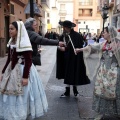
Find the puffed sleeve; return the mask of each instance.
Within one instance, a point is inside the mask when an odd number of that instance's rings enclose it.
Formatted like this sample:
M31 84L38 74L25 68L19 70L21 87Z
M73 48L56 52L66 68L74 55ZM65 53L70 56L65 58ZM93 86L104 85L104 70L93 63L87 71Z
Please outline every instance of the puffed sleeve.
M32 64L32 51L25 51L24 53L23 51L24 61L24 65L23 74L23 78L28 78L29 76L30 69Z
M10 62L10 46L8 50L8 55L6 63L2 71L2 75L4 73L7 67Z

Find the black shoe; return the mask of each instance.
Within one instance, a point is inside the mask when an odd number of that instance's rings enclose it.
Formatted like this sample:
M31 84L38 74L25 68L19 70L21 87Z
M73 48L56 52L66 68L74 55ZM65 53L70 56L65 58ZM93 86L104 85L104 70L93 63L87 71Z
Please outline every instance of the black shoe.
M66 89L65 93L60 96L61 97L69 97L70 95L70 87L66 87Z
M77 90L77 87L75 86L73 86L73 90L74 96L80 95L79 94Z

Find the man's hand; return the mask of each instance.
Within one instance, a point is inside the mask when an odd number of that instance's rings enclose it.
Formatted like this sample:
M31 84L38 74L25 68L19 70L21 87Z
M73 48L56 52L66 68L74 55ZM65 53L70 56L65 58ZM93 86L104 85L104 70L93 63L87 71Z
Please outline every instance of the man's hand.
M84 50L81 48L77 48L75 49L76 53L82 52Z
M62 47L66 45L65 42L59 42L59 46Z
M24 86L28 85L28 79L27 78L23 78L22 83L23 87Z
M58 47L59 50L64 52L65 51L65 47Z

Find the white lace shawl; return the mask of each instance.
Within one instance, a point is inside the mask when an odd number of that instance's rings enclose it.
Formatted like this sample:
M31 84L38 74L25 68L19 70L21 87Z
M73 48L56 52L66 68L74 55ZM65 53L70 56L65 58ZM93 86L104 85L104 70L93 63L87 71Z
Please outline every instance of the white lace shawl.
M102 56L102 49L106 41L105 42L93 45L91 45L87 46L87 50L83 51L84 56L84 60L86 67L87 74L90 80L93 80L94 76L95 77L100 64L100 60ZM119 68L120 66L120 37L118 35L117 30L113 27L108 27L110 35L111 40L111 44L110 44L114 53L115 56L118 62Z
M16 51L19 52L28 51L32 51L32 48L29 37L23 22L21 21L17 21L18 27L17 39L16 46ZM10 38L9 43L8 41L7 47L9 47L12 41L12 38Z

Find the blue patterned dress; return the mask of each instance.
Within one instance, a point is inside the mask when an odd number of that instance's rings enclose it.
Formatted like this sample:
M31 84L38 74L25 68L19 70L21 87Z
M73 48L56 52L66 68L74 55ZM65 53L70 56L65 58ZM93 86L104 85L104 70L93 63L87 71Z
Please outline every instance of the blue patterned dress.
M44 115L44 112L47 112L48 106L48 105L45 92L39 75L34 65L32 63L31 69L30 67L30 72L29 76L28 85L23 87L23 95L14 95L0 94L0 120L26 120L29 115L30 115L32 120L41 116ZM25 65L20 64L20 69L22 73Z

